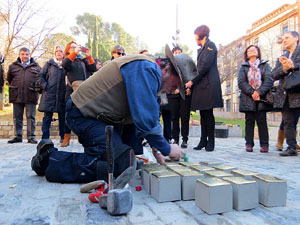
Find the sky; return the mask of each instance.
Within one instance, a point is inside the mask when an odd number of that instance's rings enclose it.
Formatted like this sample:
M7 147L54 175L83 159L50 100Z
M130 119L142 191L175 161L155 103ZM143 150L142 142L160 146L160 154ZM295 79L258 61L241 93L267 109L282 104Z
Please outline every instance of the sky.
M253 23L284 4L293 4L297 0L211 0L130 0L90 0L86 1L78 0L52 0L47 3L51 9L55 11L58 15L62 15L62 22L56 31L71 34L70 27L76 25L75 19L77 15L81 15L85 12L98 15L106 22L114 22L120 24L125 31L135 37L138 37L149 46L149 52L152 54L159 51L166 44L172 45L172 36L175 36L176 26L176 5L178 5L178 24L180 43L187 45L195 54L197 47L194 37L194 32L195 28L203 24L210 26L210 38L218 47L219 44L226 45L246 34L247 30L250 29ZM77 42L86 42L86 39L75 36Z

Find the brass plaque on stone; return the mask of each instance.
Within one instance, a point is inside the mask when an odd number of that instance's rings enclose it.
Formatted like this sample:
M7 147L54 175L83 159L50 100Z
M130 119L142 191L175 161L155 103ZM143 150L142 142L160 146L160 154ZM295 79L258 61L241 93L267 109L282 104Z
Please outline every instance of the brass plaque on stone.
M214 166L221 165L222 163L221 162L213 161L200 161L199 163L203 165L211 167Z
M169 169L169 170L174 172L187 171L192 171L192 170L186 167L180 167L182 168L176 167L172 167L170 168Z
M152 175L158 178L170 177L179 176L179 175L173 172L169 171L155 171L157 172L153 172Z
M237 169L236 167L224 164L220 164L222 165L213 166L213 168L227 172L231 172L232 170Z
M188 176L204 176L200 173L192 170L183 170L179 171L176 171L174 172L183 177Z
M285 183L286 181L275 177L270 175L259 174L255 174L257 175L254 175L254 177L261 180L266 182Z
M247 180L241 177L225 177L222 179L231 183L239 185L244 184L257 183L254 181Z
M257 175L258 173L246 170L242 170L236 169L238 170L232 170L232 174L245 177L246 176L250 176Z
M232 174L224 172L224 171L219 170L216 170L212 171L206 171L205 174L213 177L221 178L225 177L229 177L233 176Z
M201 173L205 173L205 171L210 171L215 170L214 168L202 165L193 165L191 166L190 167L190 168L197 171Z
M195 165L201 165L199 163L195 162L179 162L179 164L185 166L185 167L189 167Z
M210 177L206 178L203 178L197 179L197 182L199 182L209 187L218 186L226 185L230 185L230 183L221 179L214 177Z

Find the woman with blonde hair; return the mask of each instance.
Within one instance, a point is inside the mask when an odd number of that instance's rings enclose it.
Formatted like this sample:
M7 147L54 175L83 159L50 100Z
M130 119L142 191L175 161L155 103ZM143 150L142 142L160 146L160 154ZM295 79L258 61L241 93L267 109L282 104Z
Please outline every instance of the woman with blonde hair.
M61 143L64 137L65 115L65 93L66 89L65 78L65 72L61 65L62 61L64 57L64 47L60 45L56 45L54 48L54 57L47 61L42 70L39 74L39 79L40 85L42 89L42 95L38 110L45 113L44 114L42 126L42 139L50 139L50 128L53 115L54 112L58 114L59 126L59 134L61 138Z

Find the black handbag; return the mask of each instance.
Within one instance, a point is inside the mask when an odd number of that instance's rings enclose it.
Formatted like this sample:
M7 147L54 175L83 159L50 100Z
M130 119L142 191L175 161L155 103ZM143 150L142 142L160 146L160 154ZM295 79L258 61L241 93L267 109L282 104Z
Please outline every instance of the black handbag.
M273 105L274 103L274 97L276 93L276 89L274 88L270 89L264 96L264 97L259 100L262 102L263 102L268 105Z
M259 100L262 102L268 105L272 105L273 107L274 101L274 97L276 93L276 89L273 87ZM263 71L264 74L266 70L266 66L265 64Z
M283 85L283 89L285 89L287 91L298 91L299 93L300 89L300 71L298 70L294 70L296 71L291 72L288 76L286 80Z

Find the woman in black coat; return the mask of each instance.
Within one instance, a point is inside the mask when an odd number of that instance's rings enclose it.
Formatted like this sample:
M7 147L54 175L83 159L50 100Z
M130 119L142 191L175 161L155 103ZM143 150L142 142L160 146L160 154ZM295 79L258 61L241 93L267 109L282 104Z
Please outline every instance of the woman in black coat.
M245 128L246 152L253 152L254 140L254 126L256 121L258 128L259 138L261 147L260 152L264 153L268 152L269 144L269 138L266 114L267 111L271 111L273 107L265 102L267 100L264 100L267 93L273 86L273 82L271 76L271 71L270 67L266 61L261 60L261 55L260 50L258 46L251 45L246 48L244 54L244 58L245 62L241 65L238 76L238 86L241 90L240 99L240 112L245 112Z
M192 93L191 110L195 111L200 109L201 123L201 137L198 146L193 149L200 150L205 147L206 151L214 151L215 142L214 138L215 120L213 113L213 108L223 107L222 93L219 74L217 66L217 49L214 43L208 39L210 30L205 24L201 26L197 27L194 33L195 34L196 42L201 48L198 52L197 60L197 64L198 76L193 79L193 80L186 83L186 88L192 88Z
M44 112L43 122L42 127L42 139L49 139L50 135L50 129L53 113L58 113L59 125L59 133L62 142L64 137L65 115L65 93L66 89L65 78L65 72L61 65L63 58L63 52L64 48L60 45L56 45L54 53L55 57L49 60L44 66L41 72L39 73L40 85L42 89L42 95L38 109L39 111Z
M282 38L283 47L286 51L277 61L275 66L272 72L272 76L274 80L280 80L279 85L277 88L276 93L274 100L274 108L282 110L282 116L284 123L284 128L286 140L288 147L284 152L280 153L281 156L297 156L298 154L296 148L296 132L294 123L295 121L294 115L295 111L300 108L300 95L299 91L288 91L283 88L284 84L288 77L292 73L299 73L300 67L300 57L299 34L294 31L289 31L284 34Z

